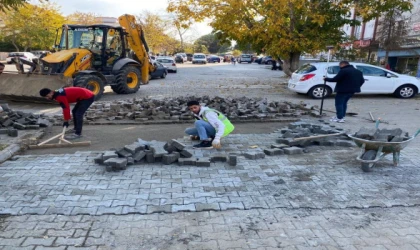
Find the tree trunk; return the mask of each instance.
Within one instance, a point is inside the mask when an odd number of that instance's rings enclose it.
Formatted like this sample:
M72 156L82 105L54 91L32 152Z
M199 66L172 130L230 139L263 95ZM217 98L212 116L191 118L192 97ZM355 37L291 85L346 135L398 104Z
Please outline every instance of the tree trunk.
M388 63L389 51L390 50L386 49L385 54L384 63L385 61L385 67L386 69L388 64L389 66L389 70L390 69L390 65Z
M289 58L285 58L285 59L283 62L283 70L286 75L291 76L293 72L297 70L299 65L300 57L301 52L293 52L289 54Z

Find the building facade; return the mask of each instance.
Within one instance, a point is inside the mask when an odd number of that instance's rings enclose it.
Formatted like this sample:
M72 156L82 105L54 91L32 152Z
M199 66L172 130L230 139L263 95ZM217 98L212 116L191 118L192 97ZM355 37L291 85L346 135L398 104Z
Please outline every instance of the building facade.
M388 63L391 69L400 73L404 73L414 75L420 77L420 14L420 0L416 0L414 3L414 7L411 12L405 14L407 23L408 32L407 39L407 43L401 46L401 48L397 50L389 51L387 64ZM378 60L383 61L386 53L383 49L379 48L378 53Z

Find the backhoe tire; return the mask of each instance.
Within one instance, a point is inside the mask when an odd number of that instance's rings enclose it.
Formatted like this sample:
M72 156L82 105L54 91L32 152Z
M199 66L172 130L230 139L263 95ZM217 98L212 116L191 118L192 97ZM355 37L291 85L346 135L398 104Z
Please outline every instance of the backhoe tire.
M73 86L86 88L92 91L95 95L95 101L99 100L102 96L104 92L104 85L105 85L103 81L99 76L93 75L78 75L74 78L73 82Z
M130 94L135 93L139 90L141 83L141 73L139 69L134 66L128 65L127 65L118 72L116 76L116 83L115 85L111 85L112 90L116 93L119 94Z

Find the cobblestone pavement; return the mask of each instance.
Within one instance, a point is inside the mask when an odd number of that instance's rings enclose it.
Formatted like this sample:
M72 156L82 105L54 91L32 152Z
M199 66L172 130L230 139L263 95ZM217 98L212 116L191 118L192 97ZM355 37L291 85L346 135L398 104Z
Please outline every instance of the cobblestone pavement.
M108 173L103 166L92 164L97 152L79 152L71 155L21 156L15 161L9 161L1 165L0 172L0 234L0 245L5 249L47 249L52 246L61 249L80 247L95 249L281 249L393 249L397 248L416 249L420 241L420 235L417 218L420 203L419 162L413 155L418 155L418 147L409 147L402 154L400 167L392 167L392 160L388 157L368 175L362 172L355 158L358 151L354 148L338 148L314 147L305 155L276 156L258 160L247 160L241 156L236 168L223 163L214 163L208 168L153 164L132 165L125 171ZM242 152L249 149L249 145L267 146L273 143L278 133L262 135L235 135L226 140L224 150L228 152ZM206 156L216 150L198 151L194 154Z
M154 164L131 166L125 171L108 173L103 167L92 163L98 152L79 152L74 154L37 156L27 155L0 165L0 249L217 249L420 249L420 226L418 218L420 201L419 166L420 140L416 140L402 151L401 166L393 167L391 158L387 157L370 173L363 173L356 159L358 148L312 148L305 155L275 156L257 160L247 160L241 155L236 168L223 163L214 163L207 168ZM284 87L274 85L281 81L280 72L273 72L258 65L216 65L209 68L199 67L201 76L194 80L181 82L192 72L185 66L185 73L171 74L168 78L180 79L172 82L154 81L143 88L139 95L158 97L184 94L186 87L193 94L228 94L244 92L247 96L265 96L271 99L291 100L297 102L301 100L314 104L319 102L287 92ZM381 126L400 127L411 133L418 129L419 99L401 100L386 96L357 96L350 101L349 112L359 112L359 117L348 117L346 123L337 125L353 132L363 126L375 126L362 118L368 118L368 110L390 123ZM263 135L243 134L232 135L223 141L225 152L242 152L254 144L262 148L274 143L277 133ZM333 110L333 99L326 99L325 108ZM216 151L196 151L204 157ZM215 67L227 67L217 72ZM112 94L104 97L112 99Z

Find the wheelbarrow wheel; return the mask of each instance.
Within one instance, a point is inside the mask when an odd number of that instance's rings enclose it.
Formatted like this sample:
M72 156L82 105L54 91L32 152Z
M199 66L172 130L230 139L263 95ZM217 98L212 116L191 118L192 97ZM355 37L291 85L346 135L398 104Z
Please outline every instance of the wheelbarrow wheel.
M377 151L373 150L369 150L365 152L361 158L363 159L361 160L374 160L376 157ZM366 163L362 162L361 165L362 170L365 172L370 172L372 168L375 164L376 163Z

